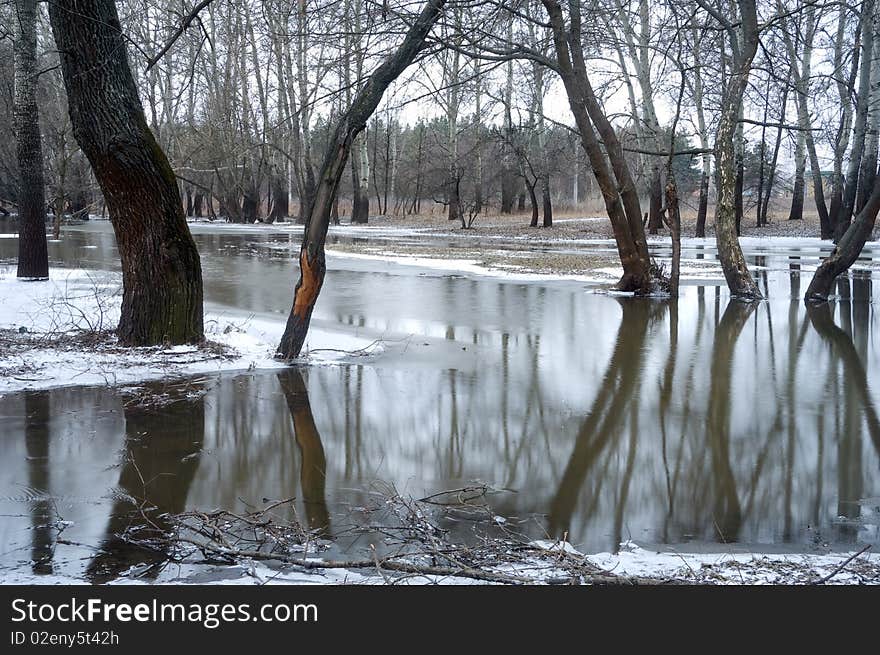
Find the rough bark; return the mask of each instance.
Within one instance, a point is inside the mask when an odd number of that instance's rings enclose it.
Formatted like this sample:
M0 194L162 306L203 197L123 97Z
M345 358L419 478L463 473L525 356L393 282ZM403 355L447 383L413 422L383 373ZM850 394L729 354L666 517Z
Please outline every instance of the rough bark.
M559 70L582 143L601 191L611 223L624 273L618 284L619 290L649 293L653 287L650 271L650 263L638 195L614 129L598 102L587 75L585 61L581 46L580 15L577 3L571 3L571 27L567 30L560 5L556 0L542 0L550 19ZM598 132L602 139L601 145L594 129Z
M36 20L37 0L15 0L14 73L14 97L13 118L16 141L16 152L19 171L19 226L17 278L38 280L48 278L48 259L46 235L46 218L42 150L36 94L37 80L36 41Z
M871 79L865 149L859 174L858 196L855 211L860 212L868 200L875 184L878 155L878 146L880 131L880 32L880 19L876 19L874 27L873 50L871 65Z
M865 0L862 6L860 27L861 31L861 65L859 79L858 97L855 112L852 145L840 209L834 225L834 241L839 242L851 223L851 218L855 207L861 161L865 151L868 123L869 101L871 86L873 43L875 21L874 8L875 4L874 0ZM871 168L875 167L877 162L871 162Z
M375 110L388 86L410 65L419 52L425 39L442 12L446 0L428 0L410 27L402 43L376 70L357 94L337 125L327 150L318 180L315 197L307 217L300 254L300 278L295 288L293 304L276 356L287 361L298 357L304 344L313 310L323 283L326 270L324 246L330 221L331 209L355 138L366 126L366 122Z
M856 261L872 232L880 206L880 185L875 185L871 195L863 208L858 214L839 241L832 252L820 265L813 277L805 295L805 302L822 302L826 301L831 291L835 279L844 272Z
M737 171L734 139L744 92L748 82L752 61L757 50L758 42L757 14L754 0L738 0L741 18L742 44L732 43L735 54L735 61L722 106L715 146L715 156L720 176L718 209L716 221L716 240L719 258L732 296L745 299L760 299L762 295L750 274L737 238L736 227L736 204Z
M173 170L147 124L127 58L124 36L113 0L76 1L58 0L49 6L53 32L60 56L74 136L91 164L106 201L120 252L123 276L123 299L117 335L123 344L136 346L200 341L203 337L203 302L202 279L199 256L185 220Z

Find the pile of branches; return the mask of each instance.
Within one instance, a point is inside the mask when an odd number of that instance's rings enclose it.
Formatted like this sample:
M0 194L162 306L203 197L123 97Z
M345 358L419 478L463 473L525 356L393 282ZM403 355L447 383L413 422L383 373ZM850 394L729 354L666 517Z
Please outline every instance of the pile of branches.
M381 550L372 545L364 558L342 560L327 559L316 556L333 545L324 528L308 528L297 517L293 499L274 501L264 507L243 513L220 510L208 512L191 511L167 517L174 529L165 533L161 548L174 563L240 565L260 560L289 570L316 571L339 569L374 574L378 583L397 584L417 578L429 582L452 581L464 579L501 584L684 584L685 579L661 579L618 575L602 570L564 543L551 544L532 541L508 527L505 520L493 515L484 497L495 490L482 484L443 492L419 499L403 496L392 489L375 495L377 502L370 508L357 508L369 517L366 522L337 532L337 538L345 534L368 534L381 539ZM468 543L458 543L441 523L464 518L475 523L474 539ZM154 536L150 548L157 549Z

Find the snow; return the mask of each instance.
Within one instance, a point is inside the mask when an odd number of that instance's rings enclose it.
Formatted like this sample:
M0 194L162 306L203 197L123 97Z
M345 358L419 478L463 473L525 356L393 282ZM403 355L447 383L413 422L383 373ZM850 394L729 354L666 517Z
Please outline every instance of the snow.
M477 260L421 257L388 252L372 254L345 252L327 248L326 253L329 262L336 258L343 259L356 259L386 262L398 265L416 267L438 271L445 271L468 275L484 276L512 281L538 281L542 282L565 281L588 283L607 282L606 279L588 275L576 274L555 274L520 272L508 267L502 269L484 265Z
M586 555L567 542L535 541L532 545L594 567L600 574L674 581L733 585L807 584L827 578L827 584L855 584L873 581L880 559L880 554L848 552L826 554L703 552L652 551L629 541L622 543L618 553L608 552ZM386 581L373 570L322 569L304 570L294 565L273 565L245 560L235 565L217 566L194 564L168 565L155 580L140 579L141 569L135 566L110 583L114 585L155 584L261 585L266 584L329 585L351 584L383 585ZM569 571L550 560L537 558L517 566L499 567L498 572L524 578L536 584L547 584L568 579ZM25 570L3 571L3 584L84 584L83 579L60 575L37 575ZM486 584L480 581L452 576L421 575L399 580L404 584L438 584L443 585ZM859 577L858 570L870 566L871 574Z
M52 335L56 342L113 329L118 321L121 301L121 277L118 273L78 269L53 269L46 281L20 281L9 267L0 269L0 329L37 341L34 348L10 348L8 352L0 351L0 394L24 390L76 385L120 385L155 379L226 371L277 368L286 366L272 357L286 325L282 319L260 318L231 310L208 308L205 314L205 336L209 341L231 349L228 354L218 353L216 349L187 346L121 349L103 343L92 348L40 346L39 338ZM360 337L313 325L304 350L304 360L311 362L334 362L344 359L349 352L366 349L372 354L381 351L382 345Z

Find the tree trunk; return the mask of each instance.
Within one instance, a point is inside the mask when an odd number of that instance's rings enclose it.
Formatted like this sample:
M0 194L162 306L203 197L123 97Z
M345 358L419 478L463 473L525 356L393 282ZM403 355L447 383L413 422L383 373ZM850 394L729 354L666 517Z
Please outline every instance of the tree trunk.
M871 88L871 81L874 27L875 23L874 0L865 0L861 9L861 66L859 78L859 84L853 129L853 137L842 200L834 227L834 241L838 242L849 227L856 202L860 165L865 150L868 125L869 99ZM871 168L875 167L877 162L871 162Z
M542 217L542 226L546 228L552 227L553 221L552 199L551 195L549 173L545 167L541 177L542 203L543 216Z
M663 198L663 189L659 167L652 165L649 201L648 233L652 235L656 235L663 224L662 216ZM651 158L656 160L656 157Z
M708 199L710 175L705 172L705 164L704 170L701 174L698 209L696 221L695 234L695 238L705 238L705 230L708 206Z
M287 184L287 176L283 166L273 168L272 174L270 177L272 201L270 211L268 212L266 222L272 224L276 222L283 222L288 215L289 209L289 190Z
M36 20L37 0L15 0L14 75L14 100L13 117L19 173L18 224L19 236L17 278L37 280L48 278L48 258L46 234L46 216L42 150L38 109L36 99L37 78L36 43Z
M357 139L358 143L355 147L352 159L354 175L353 182L354 186L351 222L358 224L368 224L369 212L369 167L366 137L362 133Z
M861 211L869 198L875 183L878 158L878 144L880 132L880 31L880 20L877 20L874 26L875 30L873 38L873 51L871 63L871 87L869 99L868 122L864 155L862 159L859 177L858 197L855 210L857 214Z
M526 181L526 185L530 200L531 208L531 214L530 227L537 227L539 215L539 208L535 190L538 181L537 179L532 182Z
M88 157L107 203L121 258L123 277L123 300L117 333L121 343L133 346L195 342L203 340L203 297L201 267L197 249L185 221L174 172L148 127L126 54L126 43L113 0L101 0L85 3L74 0L56 0L49 8L54 37L60 54L70 116L77 142Z
M785 121L788 92L788 86L786 86L783 91L779 122L772 158L770 164L769 175L768 177L762 205L758 208L761 224L765 226L769 224L768 211L775 179L779 153L781 147L783 132L783 125Z
M734 140L744 92L747 86L752 62L758 47L757 13L754 0L738 0L742 24L741 28L742 34L741 45L732 42L734 52L738 52L722 106L715 147L715 156L720 177L718 208L716 223L716 240L719 258L732 296L747 299L760 299L762 295L750 274L736 235L736 192L738 175Z
M855 262L872 232L880 206L880 185L875 185L871 195L861 212L856 217L835 247L830 256L824 260L814 274L805 296L805 302L822 302L826 301L830 293L835 279Z
M792 201L788 220L802 220L803 216L803 212L805 189L806 147L806 141L803 132L800 132L797 137L795 156L795 175L792 193Z
M693 80L693 92L697 121L697 129L701 148L706 151L709 147L708 134L703 104L702 66L701 61L701 38L696 27L692 27L694 61ZM699 200L695 231L695 238L705 238L705 227L707 214L709 189L711 170L711 154L705 151L702 156L702 167L699 196Z
M803 59L799 68L797 53L789 29L780 30L788 53L797 94L796 103L799 129L803 139L803 143L810 162L815 204L820 221L821 238L827 239L831 238L830 220L824 196L824 186L812 131L812 126L807 101L810 90L811 69L813 44L817 24L815 7L811 5L805 8L805 25L803 29ZM802 210L803 198L796 193L794 198L790 220L802 218ZM798 148L802 147L799 140ZM796 155L796 161L800 162Z
M581 47L581 28L579 8L576 3L571 5L571 29L567 30L558 0L541 0L549 15L559 70L579 132L584 150L588 156L603 197L613 230L624 273L618 284L619 290L649 293L653 288L650 263L638 195L616 134L598 102L587 75L585 59ZM603 140L600 145L593 125Z
M446 0L428 0L410 27L401 45L379 66L356 96L336 127L324 159L314 199L307 217L300 254L300 278L295 288L293 304L276 356L281 359L288 360L298 357L305 342L311 316L323 282L326 269L324 247L330 220L331 208L355 138L365 127L367 121L380 102L385 90L412 62L420 51L425 39L442 12Z

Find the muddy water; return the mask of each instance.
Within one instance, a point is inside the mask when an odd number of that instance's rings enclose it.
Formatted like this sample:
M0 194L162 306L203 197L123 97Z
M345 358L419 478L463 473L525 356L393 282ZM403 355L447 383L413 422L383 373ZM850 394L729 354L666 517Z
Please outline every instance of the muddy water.
M139 407L117 389L72 387L0 397L0 571L59 572L103 581L159 556L127 548L118 535L138 529L145 517L192 508L243 509L245 503L296 496L298 516L316 528L343 535L379 483L418 496L479 481L509 490L491 497L495 512L534 537L565 536L587 551L613 550L627 538L647 547L813 552L877 542L880 498L880 347L877 342L875 254L867 251L855 273L839 283L839 300L829 307L809 309L799 300L820 254L814 247L789 243L773 250L762 244L746 251L769 301L753 306L728 301L710 246L686 249L689 265L703 267L700 281L687 284L678 303L608 297L577 283L526 284L360 260L334 259L315 316L320 322L388 340L388 351L363 363L203 377L169 387L170 403L159 410ZM294 233L214 233L196 227L209 304L265 316L287 312ZM62 243L49 245L56 265L117 268L112 234L104 223L66 231ZM0 238L0 262L13 261L15 240ZM448 526L465 538L473 526L463 523ZM343 539L343 548L358 549L365 542Z

